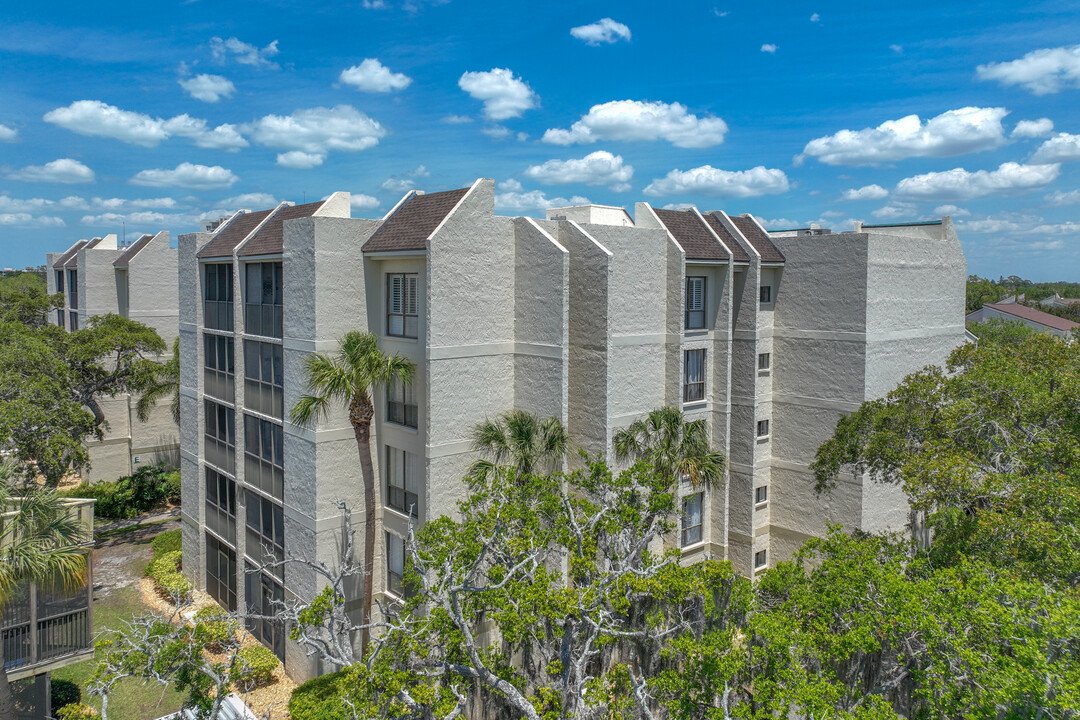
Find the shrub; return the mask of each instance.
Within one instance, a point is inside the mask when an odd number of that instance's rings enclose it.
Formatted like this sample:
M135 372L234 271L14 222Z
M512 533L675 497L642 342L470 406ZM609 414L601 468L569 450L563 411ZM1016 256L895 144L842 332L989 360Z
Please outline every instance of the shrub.
M181 474L178 469L168 473L163 476L163 492L165 501L172 504L178 504L181 499Z
M80 702L76 702L61 707L55 711L56 716L61 720L97 720L99 714L90 706Z
M163 553L150 562L146 569L145 575L154 580L160 591L172 597L186 597L192 589L192 585L180 572L182 557L181 551L176 550Z
M196 639L209 646L219 648L234 637L235 623L221 607L211 605L200 609L194 616L195 627L194 632Z
M67 680L55 679L51 681L50 697L51 695L51 707L56 708L62 708L66 706L79 703L81 700L81 692L77 684Z
M178 471L167 471L164 465L155 465L139 469L133 475L120 478L115 481L100 482L92 484L83 483L64 492L64 496L96 499L95 513L98 517L113 519L127 519L148 511L165 501L175 502L179 501L180 491L180 476Z
M233 669L232 680L246 690L256 686L268 683L273 679L273 673L280 663L277 657L267 648L261 645L253 645L242 648L238 653L237 662Z
M155 558L167 552L173 552L182 550L182 538L180 529L175 529L162 532L153 539L151 544Z
M296 687L288 702L289 717L293 720L338 720L343 716L346 672L340 671L312 679Z

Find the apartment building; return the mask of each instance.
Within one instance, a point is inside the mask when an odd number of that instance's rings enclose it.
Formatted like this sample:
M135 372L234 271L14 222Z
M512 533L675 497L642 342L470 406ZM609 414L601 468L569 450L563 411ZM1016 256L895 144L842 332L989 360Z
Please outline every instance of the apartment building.
M56 310L53 323L70 331L86 327L89 318L114 313L143 323L155 329L170 349L177 335L177 250L170 247L170 234L165 230L154 235L144 235L129 245L118 245L115 234L78 241L63 253L48 253L46 259L48 292L64 294L64 305ZM103 440L87 440L91 466L83 474L88 481L111 480L129 474L141 466L163 463L175 466L178 462L178 430L167 403L159 403L145 423L137 419L135 408L138 398L123 394L111 398L101 398L100 403L106 419Z
M494 215L494 182L483 178L467 188L427 194L409 192L383 219L350 219L349 195L339 192L317 203L238 213L211 231L180 236L181 446L185 572L224 605L266 615L277 599L316 593L316 575L298 562L267 569L267 563L287 557L335 562L343 528L339 499L358 510L364 504L355 438L344 408L308 428L291 425L286 412L306 390L303 363L310 351L333 352L346 331L367 329L379 335L382 349L410 357L418 368L413 385L378 392L371 450L378 474L375 590L399 595L409 523L454 512L466 489L461 480L474 458L469 435L476 423L513 408L562 419L577 446L610 456L612 434L654 408L672 404L707 422L714 445L730 459L728 482L710 488L683 487L683 524L669 542L684 547L688 561L706 554L729 559L748 575L790 555L805 537L822 533L830 521L870 530L905 526L908 506L898 493L851 476L830 496L817 497L807 465L842 413L881 395L914 370L942 360L964 337L965 260L948 218L930 228L864 228L862 232L768 233L752 217L636 205L633 219L622 209L595 205L552 209L545 220ZM283 627L257 620L251 630L284 659L290 676L306 679L324 670L285 639ZM359 536L363 513L353 512Z

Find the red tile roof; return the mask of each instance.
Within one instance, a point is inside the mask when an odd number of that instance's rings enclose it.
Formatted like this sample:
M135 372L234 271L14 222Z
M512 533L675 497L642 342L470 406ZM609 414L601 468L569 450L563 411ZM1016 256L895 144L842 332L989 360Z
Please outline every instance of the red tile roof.
M118 259L114 261L113 266L117 268L127 268L131 259L140 251L152 240L154 236L146 234L141 237L125 249L123 253Z
M230 224L223 229L219 230L212 240L197 253L197 258L206 258L229 257L238 244L244 240L274 209L242 214Z
M719 217L711 213L703 214L706 221L721 240L732 252L734 262L750 263L750 258L747 252L723 224Z
M771 241L767 234L763 232L756 222L750 217L741 216L737 217L732 215L731 219L734 224L760 255L762 263L785 263L785 257Z
M995 304L987 303L986 306L1003 313L1011 315L1058 330L1067 332L1079 327L1080 324L1061 317L1019 304L1013 303Z
M66 252L58 259L54 262L53 267L58 268L66 267L67 262L74 258L78 250L84 247L88 242L84 239L78 241Z
M259 229L257 233L240 249L237 256L277 255L283 253L283 224L285 220L312 216L323 204L324 200L307 204L292 206L286 206L279 211Z
M729 260L730 256L721 243L710 233L707 225L691 210L682 211L655 209L654 211L667 230L684 249L686 259L711 260Z
M362 247L362 252L407 251L425 250L427 240L437 227L449 214L471 188L462 188L456 190L414 195L376 230Z

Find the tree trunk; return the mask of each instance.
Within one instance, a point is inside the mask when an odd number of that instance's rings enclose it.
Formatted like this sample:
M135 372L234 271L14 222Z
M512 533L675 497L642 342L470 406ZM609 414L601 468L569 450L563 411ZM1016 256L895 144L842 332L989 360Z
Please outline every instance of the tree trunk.
M5 666L6 661L4 657L2 640L0 640L0 718L14 718L15 714L14 699Z
M365 519L364 551L364 566L365 570L362 612L361 649L361 658L366 651L369 640L369 630L367 626L370 622L371 615L373 588L376 509L374 470L370 445L370 428L374 410L370 398L365 394L357 393L350 403L349 413L357 443L363 480Z

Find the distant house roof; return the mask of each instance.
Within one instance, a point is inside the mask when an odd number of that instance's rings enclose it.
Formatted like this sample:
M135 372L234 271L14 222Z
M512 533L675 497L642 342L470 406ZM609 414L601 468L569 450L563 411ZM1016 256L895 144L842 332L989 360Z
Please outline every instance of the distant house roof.
M78 250L86 245L88 242L84 239L78 241L66 252L58 259L54 263L53 268L61 268L66 267L67 262L74 258Z
M153 239L153 235L145 234L125 249L123 253L112 265L116 268L127 268L131 259Z
M746 263L750 263L750 257L741 244L733 236L717 216L710 213L702 215L706 221L721 240L732 252L733 262Z
M785 263L785 257L753 219L745 216L732 216L731 219L733 223L761 256L761 263Z
M657 209L653 211L683 249L687 260L729 260L730 256L721 243L710 233L707 225L691 210L682 211Z
M197 253L197 258L208 258L227 257L231 256L234 249L268 216L275 210L273 209L243 214L223 229L219 230L212 240Z
M362 247L362 252L411 251L426 250L426 241L439 225L471 188L463 188L454 190L413 195L389 218L381 225Z
M987 303L985 306L1006 314L1061 331L1067 332L1079 327L1078 323L1044 312L1023 305L1011 303L1006 304L1000 303Z
M283 248L283 224L285 220L312 216L325 202L319 201L301 205L287 206L278 211L270 220L266 222L250 240L238 251L238 256L249 256L282 254Z

